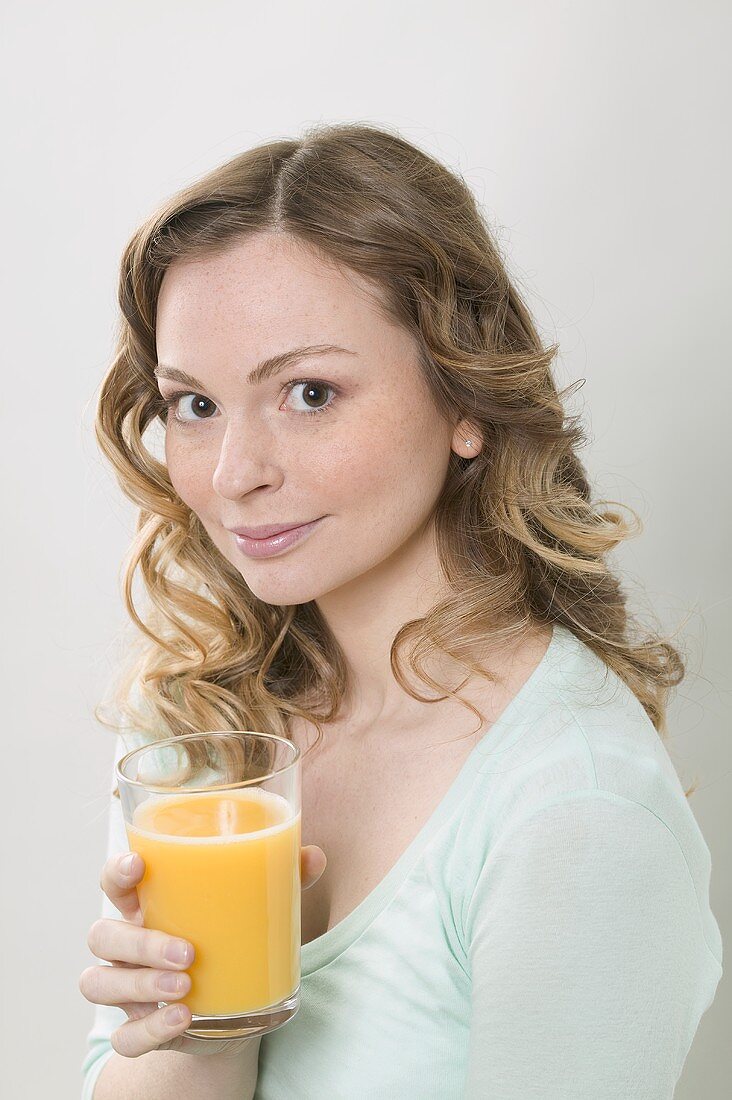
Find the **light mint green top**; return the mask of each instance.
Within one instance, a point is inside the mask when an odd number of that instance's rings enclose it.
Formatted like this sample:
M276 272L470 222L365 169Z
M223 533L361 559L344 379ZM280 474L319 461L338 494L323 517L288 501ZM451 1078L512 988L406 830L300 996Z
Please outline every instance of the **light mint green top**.
M670 1100L701 1018L712 1003L722 972L722 939L709 902L711 856L666 749L638 700L612 671L566 628L555 625L549 648L529 679L472 752L434 812L385 878L342 922L302 947L301 1005L294 1019L262 1038L256 1100L526 1100L585 1100ZM83 1065L83 1100L90 1100L99 1071L112 1052L109 1034L128 1019L119 1008L98 1005ZM108 853L128 850L118 802L112 799ZM121 918L105 897L102 915Z

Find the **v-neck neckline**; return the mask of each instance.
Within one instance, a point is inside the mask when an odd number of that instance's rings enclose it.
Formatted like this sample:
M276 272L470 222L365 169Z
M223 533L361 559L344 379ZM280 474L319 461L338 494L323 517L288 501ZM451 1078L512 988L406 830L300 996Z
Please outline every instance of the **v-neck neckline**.
M544 655L527 679L468 755L454 780L423 826L385 876L348 915L324 933L301 946L301 975L305 977L330 964L359 937L386 906L439 829L447 822L467 791L487 756L492 755L499 746L503 752L520 736L527 711L567 653L582 644L568 628L555 623L552 628L552 635Z

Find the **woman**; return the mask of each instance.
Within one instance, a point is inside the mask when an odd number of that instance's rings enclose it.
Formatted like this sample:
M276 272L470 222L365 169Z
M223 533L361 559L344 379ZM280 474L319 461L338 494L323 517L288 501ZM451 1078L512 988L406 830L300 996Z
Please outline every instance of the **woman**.
M159 978L191 963L164 959L167 936L143 927L135 893L142 861L125 877L119 860L127 845L117 800L112 800L103 915L88 936L101 965L85 970L79 988L98 1008L84 1065L86 1097L126 1097L387 1098L670 1098L699 1022L721 978L722 940L709 904L710 856L662 739L669 691L685 674L680 653L658 634L640 635L606 557L634 528L595 502L577 451L585 436L565 413L549 369L558 347L544 349L465 183L398 135L369 126L340 124L249 150L176 196L133 235L121 263L119 349L99 399L97 434L126 494L140 507L138 535L127 566L125 596L144 643L120 686L119 704L142 740L205 729L258 729L291 737L303 752L302 992L300 1010L288 1024L260 1038L214 1048L185 1037L187 976L177 994L163 993ZM165 465L155 459L141 438L155 421L165 426ZM132 603L132 579L138 567L151 601L143 617ZM180 1022L168 1024L156 1001L177 997L184 1009ZM299 525L299 538L263 538Z

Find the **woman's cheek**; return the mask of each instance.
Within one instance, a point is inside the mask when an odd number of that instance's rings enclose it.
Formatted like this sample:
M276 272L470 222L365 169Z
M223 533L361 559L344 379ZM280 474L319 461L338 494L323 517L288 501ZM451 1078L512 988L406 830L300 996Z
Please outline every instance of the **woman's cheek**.
M166 459L169 478L179 498L192 510L198 513L202 502L204 473L201 464L174 443L166 440Z

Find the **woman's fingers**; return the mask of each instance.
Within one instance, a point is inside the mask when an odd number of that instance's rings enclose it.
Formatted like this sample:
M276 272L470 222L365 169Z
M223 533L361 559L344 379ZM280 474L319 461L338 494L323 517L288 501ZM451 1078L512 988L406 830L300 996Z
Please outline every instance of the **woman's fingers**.
M142 928L125 922L103 917L96 920L89 930L87 942L92 953L101 959L116 963L123 962L135 965L180 971L187 969L193 961L195 954L194 946L188 941L171 936L159 930Z
M185 1004L181 1004L158 1009L138 1018L129 1020L111 1033L110 1042L113 1049L119 1054L126 1057L135 1057L157 1049L163 1044L184 1032L191 1022L191 1012ZM182 1013L182 1019L171 1019L171 1014Z
M302 889L308 889L318 881L324 872L327 862L325 854L321 848L315 845L307 845L301 849L301 879Z
M159 1001L169 1001L186 996L190 991L192 982L189 973L143 968L123 968L112 965L89 967L82 972L79 981L79 989L86 999L93 1003L107 1005L119 1005L132 1003L155 1009Z
M88 967L81 975L79 985L82 994L93 1003L119 1006L128 1014L129 1020L110 1034L111 1047L121 1056L134 1057L158 1049L188 1050L193 1040L182 1035L193 1019L188 1005L167 1003L164 1008L156 1008L159 1001L172 1002L189 994L192 982L187 970L195 959L195 948L188 942L158 930L145 928L136 889L145 872L144 860L136 853L129 852L111 857L104 864L100 881L101 888L124 919L101 918L92 925L88 935L88 946L96 956L113 965ZM308 889L321 878L327 863L325 852L315 844L301 848L301 881L303 889ZM176 1009L183 1018L175 1018Z
M100 881L101 888L126 921L142 926L143 920L136 888L145 871L145 861L136 853L128 852L108 858L103 866Z

